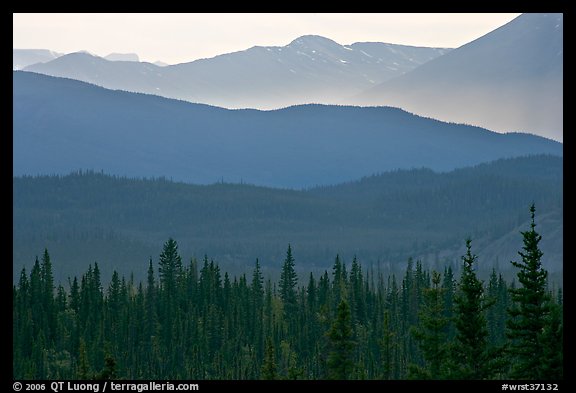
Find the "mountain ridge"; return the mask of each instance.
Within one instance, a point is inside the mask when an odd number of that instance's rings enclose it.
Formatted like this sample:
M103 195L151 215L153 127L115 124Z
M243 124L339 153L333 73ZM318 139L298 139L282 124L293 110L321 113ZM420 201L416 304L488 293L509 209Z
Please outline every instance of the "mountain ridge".
M398 75L450 50L449 49L418 47L381 43L341 45L330 39L320 36L300 36L285 46L254 46L245 50L222 54L212 57L161 67L151 63L124 64L120 62L108 63L96 57L91 58L65 55L49 63L30 65L25 70L49 75L76 79L108 88L155 94L166 97L236 109L241 108L273 109L298 104L321 102L332 103L382 81Z
M19 70L24 68L33 64L50 61L65 54L59 53L51 50L45 49L13 49L13 70Z
M14 204L14 270L16 279L22 265L31 266L35 254L47 247L60 268L57 275L64 278L96 260L107 277L114 268L128 276L131 272L146 271L135 267L145 265L169 236L178 239L183 255L201 258L205 254L241 272L258 257L266 269L279 270L287 243L292 243L298 265L305 271L329 269L337 252L348 263L355 254L365 266L380 264L402 269L408 257L421 258L425 264L432 265L439 260L457 267L464 252L464 239L470 235L479 253L481 270L486 273L499 262L501 272L511 271L508 260L515 258L522 245L519 231L528 228L527 210L531 203L536 203L538 230L543 236L544 263L549 272L562 272L562 217L563 159L548 154L499 160L443 173L422 169L390 171L363 178L350 183L298 191L222 182L206 185L180 183L161 178L133 179L87 171L76 172L62 176L26 176L13 178Z
M437 170L446 170L501 158L528 154L549 153L562 156L562 144L529 134L498 134L482 128L441 122L416 116L396 108L364 108L345 106L313 105L295 106L273 111L245 110L232 110L136 93L109 90L74 80L17 71L13 73L14 174L65 173L78 168L102 169L109 173L122 175L171 176L177 180L206 184L225 177L227 181L243 181L262 185L299 188L336 183L395 168L428 167Z
M561 141L563 132L563 14L522 14L507 24L440 57L434 59L409 72L371 88L346 102L362 105L391 105L401 107L408 111L446 121L465 122L500 131L526 131Z

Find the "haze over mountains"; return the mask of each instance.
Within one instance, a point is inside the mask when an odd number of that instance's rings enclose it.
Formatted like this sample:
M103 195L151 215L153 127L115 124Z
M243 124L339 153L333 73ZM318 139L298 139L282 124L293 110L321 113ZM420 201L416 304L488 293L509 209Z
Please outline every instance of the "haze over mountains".
M478 125L497 131L523 131L547 136L559 141L563 140L563 14L523 14L511 22L474 41L456 49L445 55L431 61L404 75L381 84L356 97L351 103L365 105L393 105L415 113L443 120Z
M300 37L284 47L253 47L246 50L170 66L137 62L137 54L111 55L107 59L132 61L111 61L85 53L72 53L52 59L42 58L39 63L27 65L24 70L80 80L108 88L147 93L228 108L274 109L297 104L312 103L399 107L413 113L442 120L475 125L502 132L516 131L533 133L561 141L563 137L563 14L522 14L518 18L474 41L455 49L413 47L381 43L360 43L341 45L327 38L309 35Z
M517 130L531 132L561 141L563 130L563 14L524 14L511 22L480 38L455 50L411 47L379 43L359 43L343 46L327 38L316 36L302 36L284 47L254 47L247 50L182 64L163 67L141 62L136 54L111 54L102 59L83 51L66 55L47 50L14 50L13 67L43 73L69 77L116 89L136 91L229 107L274 107L297 102L350 103L368 105L390 105L430 117L470 124L478 124L499 131Z
M64 54L44 50L14 51L14 67L26 70L13 72L14 268L30 263L45 247L67 267L58 273L63 277L97 260L108 271L121 264L126 274L140 269L171 235L179 240L184 254L202 257L204 253L241 269L259 256L269 267L280 261L290 241L303 265L325 268L339 251L347 260L356 254L366 263L402 263L410 256L423 258L429 263L460 260L464 237L471 234L488 269L516 257L522 242L518 232L528 227L527 205L537 202L547 269L562 273L562 141L563 14L524 14L503 27L457 49L420 48L380 43L358 43L344 46L321 36L303 36L283 47L260 47L177 65L142 63L136 54L111 54L103 58L84 52ZM273 108L308 102L321 102L270 110L225 108ZM97 173L68 175L80 169ZM487 128L456 123L480 123ZM30 178L36 175L58 175L53 177ZM490 130L527 132L496 133Z
M382 43L357 43L350 45L341 45L327 38L312 35L300 37L284 47L253 47L247 50L165 67L149 63L127 62L110 62L105 59L84 53L72 53L49 62L30 65L25 70L49 75L76 79L113 89L147 93L173 98L231 108L249 108L270 109L305 103L336 103L379 83L409 71L426 62L449 51L449 49L415 47Z
M258 257L267 271L278 272L288 244L292 244L297 267L307 274L313 269L330 269L338 252L348 265L355 254L365 268L380 266L385 271L401 273L409 257L421 258L424 263L441 269L449 263L458 271L466 237L471 236L482 276L495 267L501 272L511 271L510 260L518 258L517 252L523 247L520 231L529 228L528 205L536 203L538 231L543 237L544 266L554 274L562 271L563 223L562 215L563 159L555 156L533 156L502 160L441 174L425 169L388 172L349 183L303 191L284 190L236 184L192 185L161 180L137 180L84 172L66 176L18 177L13 179L14 201L14 280L25 264L28 272L35 257L48 248L54 264L56 279L65 281L68 276L84 271L89 263L98 262L104 278L109 279L114 268L124 275L145 273L149 258L156 260L163 243L171 236L178 241L184 264L193 256L201 260L206 254L230 272L245 273Z
M60 53L46 49L13 49L13 70L21 70L24 68L32 65L46 63L63 56L67 56L68 54ZM124 61L139 62L140 60L138 55L134 53L111 53L103 58L109 61ZM89 52L85 51L76 52L77 53L92 56ZM161 62L155 62L161 65L165 64Z
M106 60L113 61L125 61L140 62L139 56L137 54L133 53L112 53L104 57Z
M30 65L40 63L48 62L57 58L64 54L56 52L46 49L13 49L13 70L20 70Z
M543 153L562 156L562 144L530 134L499 134L475 127L445 123L413 115L396 108L381 107L367 108L314 105L298 106L275 111L231 110L140 94L109 90L82 82L26 72L16 71L13 75L13 127L14 175L37 174L65 174L78 169L102 169L105 173L140 177L167 176L176 180L209 185L220 180L278 187L298 188L333 184L392 169L424 167L444 171L501 158Z

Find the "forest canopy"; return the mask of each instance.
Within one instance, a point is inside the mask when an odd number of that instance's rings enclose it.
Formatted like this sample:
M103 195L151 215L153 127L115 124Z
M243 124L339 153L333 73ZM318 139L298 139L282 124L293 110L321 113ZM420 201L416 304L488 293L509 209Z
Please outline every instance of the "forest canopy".
M82 276L70 278L66 286L54 284L52 261L47 249L28 272L24 267L13 289L13 378L18 379L446 379L563 379L563 311L562 288L549 286L539 247L541 236L536 230L535 209L532 205L530 227L521 233L523 246L513 264L519 280L507 281L494 269L486 282L476 276L477 258L472 240L466 240L466 252L461 259L461 274L456 275L449 266L439 271L426 269L418 260L409 259L401 276L377 274L371 269L365 270L357 257L349 264L336 255L331 269L318 276L310 273L306 280L299 280L294 270L297 259L297 245L289 245L281 267L282 273L279 283L264 276L257 259L251 273L232 277L210 258L183 260L176 241L171 238L165 242L157 262L149 259L146 280L140 281L113 273L108 285L103 285L98 263L91 264Z

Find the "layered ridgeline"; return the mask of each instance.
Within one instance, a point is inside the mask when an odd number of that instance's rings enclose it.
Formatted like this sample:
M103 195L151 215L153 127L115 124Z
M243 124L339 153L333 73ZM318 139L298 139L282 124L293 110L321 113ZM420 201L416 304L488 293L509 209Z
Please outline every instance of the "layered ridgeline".
M157 260L158 250L169 237L178 239L183 257L202 259L206 253L232 274L242 274L258 257L266 272L276 278L288 243L292 244L299 268L304 272L315 271L321 273L332 264L336 253L347 263L356 255L366 268L401 274L409 257L419 258L429 267L452 265L457 270L464 251L464 239L470 235L480 251L479 273L488 274L494 266L505 273L523 245L519 231L528 226L527 207L534 202L538 209L538 230L542 235L543 264L556 280L562 271L563 253L563 159L555 156L533 156L498 161L444 173L436 173L428 169L392 171L344 184L301 191L274 189L241 184L224 183L203 186L172 182L164 179L137 180L94 173L76 173L65 176L14 177L13 262L16 281L23 265L29 270L37 254L47 247L52 257L56 281L65 281L68 276L82 274L88 265L97 261L104 277L110 277L113 269L125 275L142 274L150 258Z
M399 107L410 112L446 121L471 124L502 132L518 131L532 133L562 141L563 133L563 14L530 14L522 15L505 25L454 50L405 46L374 42L342 45L321 36L303 36L282 47L254 47L247 50L165 67L137 61L107 61L112 60L138 60L136 55L110 55L104 58L85 53L58 54L48 51L30 51L14 50L14 67L43 74L80 80L113 89L140 92L230 108L272 109L297 104L312 103Z
M325 37L308 35L298 38L283 47L253 47L249 49L185 63L162 67L155 64L131 61L107 61L120 59L133 60L138 58L123 56L109 56L105 59L86 53L70 53L49 62L29 65L25 70L54 76L71 78L113 89L140 92L230 108L253 108L268 109L306 103L333 103L409 71L449 51L449 49L406 46L375 42L364 42L347 45L341 45Z
M499 131L523 131L545 136L561 141L563 137L563 14L523 14L507 24L479 38L390 81L385 82L346 102L363 105L387 105L396 106L417 114L447 121L464 122Z
M62 56L67 55L46 49L13 49L13 70L21 70L27 67L34 65L47 63ZM133 53L112 53L102 58L109 61L138 62L140 61L138 55ZM84 51L75 53L91 56L88 52Z
M220 180L269 186L297 188L334 184L355 180L367 175L395 169L424 167L442 171L502 158L541 153L562 156L562 143L527 134L500 134L476 127L446 123L416 116L395 108L363 108L314 105L298 106L275 111L231 110L167 99L156 96L109 90L73 80L17 71L13 75L13 129L14 175L65 174L78 169L92 169L110 174L140 177L166 177L191 183L210 184Z
M13 49L13 70L20 70L28 66L35 64L41 63L45 63L55 59L63 55L64 54L45 49Z

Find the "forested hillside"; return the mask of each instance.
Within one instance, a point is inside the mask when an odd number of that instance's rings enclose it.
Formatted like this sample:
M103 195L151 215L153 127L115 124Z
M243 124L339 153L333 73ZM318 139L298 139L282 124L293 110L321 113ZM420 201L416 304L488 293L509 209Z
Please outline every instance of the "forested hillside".
M135 177L153 177L168 176L174 180L197 184L211 184L222 179L235 183L244 182L263 186L300 189L320 185L331 185L390 170L426 167L434 170L445 171L499 159L534 154L563 155L562 144L536 135L516 133L501 134L463 124L446 123L414 115L397 108L312 105L295 106L273 111L232 110L168 99L156 96L109 90L78 81L25 72L13 72L13 174L17 176L43 174L67 174L77 169L101 170L112 175Z
M88 263L98 262L104 275L109 277L113 270L143 278L142 265L151 257L155 258L166 237L180 238L184 255L201 259L205 254L210 255L229 271L239 274L258 257L265 270L274 274L288 243L298 244L299 259L303 272L324 270L337 253L349 260L356 254L364 263L392 272L410 257L420 258L426 266L449 263L456 266L463 251L463 238L472 235L482 249L484 257L480 269L486 276L494 265L505 270L521 244L516 235L526 220L524 210L534 201L539 206L546 268L553 272L562 272L562 158L549 156L534 156L500 161L446 173L437 173L424 169L388 172L343 185L299 191L273 189L239 184L192 185L161 179L140 180L116 177L90 172L79 172L66 176L14 177L13 246L14 281L23 265L29 269L38 251L47 247L58 262L54 269L56 280L63 282L71 275L80 275Z
M251 272L235 276L221 270L218 263L208 258L185 262L174 239L166 241L158 259L149 261L146 279L141 282L114 272L108 285L104 285L98 263L90 265L84 274L55 287L52 268L53 263L47 249L30 271L22 270L19 281L13 288L13 363L15 379L368 379L522 379L551 380L563 378L562 291L547 284L547 272L541 265L540 237L532 214L531 225L517 236L523 240L523 255L514 259L519 281L511 284L494 269L487 281L478 280L476 270L481 261L469 239L460 263L461 273L456 275L450 267L432 270L424 268L420 262L408 261L402 275L384 275L365 268L360 260L345 261L336 255L331 269L299 279L295 270L299 253L289 245L282 263L280 280L266 278L257 259Z
M329 391L348 387L338 381L366 381L378 392L393 393L403 388L401 380L426 380L463 390L457 381L485 381L497 390L564 390L563 321L565 284L563 234L563 14L316 14L13 14L14 47L55 49L13 49L11 154L7 154L12 174L12 390L76 390L92 392L162 390L237 389L250 390L257 380L299 380L291 388L331 379ZM381 38L389 35L400 42L426 46L438 39L437 48L381 43ZM353 44L339 44L319 32Z

